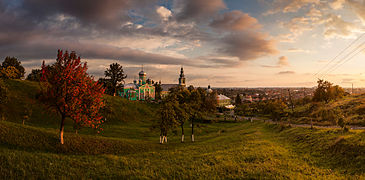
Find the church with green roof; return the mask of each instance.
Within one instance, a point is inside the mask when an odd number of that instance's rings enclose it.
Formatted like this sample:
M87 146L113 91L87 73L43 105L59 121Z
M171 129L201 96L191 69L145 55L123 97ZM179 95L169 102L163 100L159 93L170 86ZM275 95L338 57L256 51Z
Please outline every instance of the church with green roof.
M152 83L152 81L151 79L147 79L147 75L143 70L139 72L139 78L138 83L136 79L133 83L131 83L125 84L123 89L119 92L119 96L121 96L127 99L132 100L143 100L141 101L148 100L154 100L155 98L155 88Z

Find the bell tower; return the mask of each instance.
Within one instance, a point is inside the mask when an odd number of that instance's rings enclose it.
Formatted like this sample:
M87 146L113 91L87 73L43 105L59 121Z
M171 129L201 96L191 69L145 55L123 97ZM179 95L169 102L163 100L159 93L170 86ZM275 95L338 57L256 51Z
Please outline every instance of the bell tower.
M180 75L179 80L179 85L185 87L186 87L185 79L183 67L181 67Z
M139 73L139 85L143 85L146 84L147 77L145 72L143 70L143 66L142 64L142 68L140 72Z

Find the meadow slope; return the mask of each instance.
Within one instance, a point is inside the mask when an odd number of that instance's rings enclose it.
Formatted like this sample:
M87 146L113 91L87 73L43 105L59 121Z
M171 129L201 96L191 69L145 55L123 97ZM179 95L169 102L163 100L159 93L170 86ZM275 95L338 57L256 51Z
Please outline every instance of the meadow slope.
M195 178L201 179L214 178L277 178L281 179L312 178L340 179L345 178L365 178L364 173L365 164L364 151L364 132L352 132L344 134L340 131L328 130L311 130L300 128L289 128L257 122L253 123L245 122L225 124L219 123L208 125L202 128L196 142L179 143L176 135L169 138L169 144L159 145L157 135L154 141L148 140L134 140L127 138L111 138L70 133L65 134L65 144L61 146L57 142L57 131L52 131L48 129L25 126L9 122L1 122L0 137L0 174L8 178L36 177L41 178L110 178L115 177L134 178L176 178L180 179Z
M104 130L100 135L88 128L84 128L76 135L71 123L67 122L64 145L58 144L58 128L59 118L56 114L49 111L39 102L35 99L38 87L37 83L25 81L9 81L8 85L11 92L10 96L12 100L7 107L7 113L5 121L0 121L0 174L2 178L9 179L33 178L38 179L88 179L133 178L144 179L148 178L157 179L214 179L227 178L288 179L365 179L365 131L351 131L345 133L339 130L323 129L294 128L282 125L268 124L258 121L252 123L247 121L237 122L198 123L195 130L196 142L192 143L188 137L186 143L180 143L180 131L169 132L169 143L159 145L159 130L151 127L157 123L154 113L158 105L135 102L130 102L117 97L105 97L110 105L107 120L104 126ZM34 103L32 117L22 125L22 108L29 103ZM185 132L187 137L191 132L187 122Z
M365 94L358 94L356 95L349 95L337 100L333 100L328 103L318 103L314 105L310 103L302 105L299 105L294 108L294 116L290 120L294 123L301 123L310 124L310 120L312 119L314 124L319 125L332 126L337 124L336 120L332 117L335 116L337 117L341 115L345 117L345 124L355 126L365 127ZM292 111L288 110L288 114Z

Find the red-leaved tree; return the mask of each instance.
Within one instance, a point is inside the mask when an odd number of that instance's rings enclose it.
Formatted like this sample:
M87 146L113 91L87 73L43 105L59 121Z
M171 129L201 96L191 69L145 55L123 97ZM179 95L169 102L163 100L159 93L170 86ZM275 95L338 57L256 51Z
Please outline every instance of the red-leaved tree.
M43 101L47 103L51 108L56 110L61 116L60 135L60 143L64 144L63 136L65 119L69 118L73 120L74 126L78 127L85 126L95 128L99 130L102 130L100 126L103 121L101 114L99 111L104 105L102 98L104 91L102 85L93 80L93 78L87 74L87 64L80 61L80 57L77 57L75 52L70 53L58 50L58 53L56 63L50 66L46 66L44 61L42 65L42 72L41 81L42 93L41 97Z

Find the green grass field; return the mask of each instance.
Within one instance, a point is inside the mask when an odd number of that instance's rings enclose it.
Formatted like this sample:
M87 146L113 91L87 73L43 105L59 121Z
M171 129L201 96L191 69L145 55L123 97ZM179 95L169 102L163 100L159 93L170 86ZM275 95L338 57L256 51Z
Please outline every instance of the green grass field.
M294 108L294 113L296 117L291 117L291 122L300 124L304 123L309 125L311 118L314 124L319 125L336 125L336 121L330 118L322 118L321 115L322 113L332 111L336 111L336 117L339 111L345 117L345 121L347 125L360 126L365 126L365 94L357 94L355 95L349 95L335 101L333 100L328 103L320 103L318 107L316 107L311 110L311 105L310 103L303 105L299 105ZM290 108L286 112L291 113Z
M151 128L156 120L154 113L158 105L135 102L129 102L117 97L106 97L110 105L110 113L104 126L104 133L98 134L92 130L84 128L76 135L70 122L66 122L65 145L58 144L58 128L59 118L56 114L46 111L42 104L36 102L31 118L22 126L22 108L35 97L38 87L36 83L25 81L7 81L11 94L12 100L6 108L7 113L5 121L0 121L0 179L120 179L124 178L139 179L240 179L244 178L265 179L365 179L365 131L351 131L345 133L339 130L321 129L293 128L281 125L268 124L261 122L236 122L198 123L195 130L196 142L192 143L188 137L191 133L188 122L185 127L186 143L180 143L180 132L178 128L176 133L169 132L168 144L159 144L159 130Z

